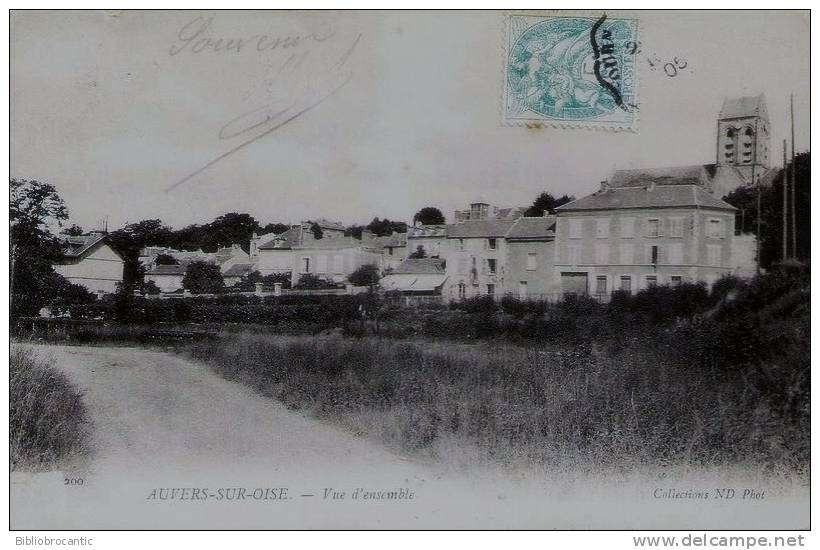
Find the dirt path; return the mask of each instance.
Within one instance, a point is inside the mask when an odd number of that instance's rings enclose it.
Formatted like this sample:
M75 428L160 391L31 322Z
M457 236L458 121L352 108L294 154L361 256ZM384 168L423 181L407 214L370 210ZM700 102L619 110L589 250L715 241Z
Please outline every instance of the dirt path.
M13 474L12 479L12 526L16 528L480 528L701 527L740 527L744 525L799 526L807 513L807 494L788 492L760 503L724 504L676 503L674 514L651 497L655 485L610 485L590 480L579 485L559 485L553 480L503 476L495 471L461 473L397 456L375 444L289 410L239 384L222 379L201 365L170 354L135 348L37 346L40 355L51 358L83 391L94 425L94 454L89 464L49 474ZM364 492L412 492L413 500L363 500ZM66 485L66 479L82 479L82 485ZM344 491L344 498L324 498L327 490L339 496ZM634 502L624 511L624 499Z

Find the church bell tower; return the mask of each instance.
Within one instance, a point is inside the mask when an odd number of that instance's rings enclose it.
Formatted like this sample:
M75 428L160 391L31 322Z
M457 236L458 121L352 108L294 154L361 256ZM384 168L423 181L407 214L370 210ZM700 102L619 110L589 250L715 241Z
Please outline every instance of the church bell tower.
M753 97L729 98L725 99L718 118L717 139L717 157L716 162L718 167L733 167L746 185L752 184L766 173L770 165L769 159L770 149L770 125L763 94Z

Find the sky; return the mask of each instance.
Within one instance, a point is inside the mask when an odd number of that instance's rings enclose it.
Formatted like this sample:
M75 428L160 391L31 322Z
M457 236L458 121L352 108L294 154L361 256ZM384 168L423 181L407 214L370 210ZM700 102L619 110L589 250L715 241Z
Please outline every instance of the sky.
M773 164L781 164L782 141L789 134L789 94L794 94L796 150L809 149L809 15L797 12L609 12L610 17L626 16L639 18L638 89L639 121L636 133L554 128L529 129L501 124L504 13L498 12L315 12L115 11L51 12L13 12L11 22L11 177L54 183L69 209L72 222L90 230L107 217L110 230L141 219L159 218L172 227L208 222L225 212L248 212L261 222L291 223L321 217L346 223L368 223L374 216L409 222L420 207L437 205L451 222L453 212L479 197L498 206L526 206L542 191L580 196L593 192L615 169L714 163L716 118L725 97L765 94L771 123ZM683 68L670 77L661 66L676 60Z

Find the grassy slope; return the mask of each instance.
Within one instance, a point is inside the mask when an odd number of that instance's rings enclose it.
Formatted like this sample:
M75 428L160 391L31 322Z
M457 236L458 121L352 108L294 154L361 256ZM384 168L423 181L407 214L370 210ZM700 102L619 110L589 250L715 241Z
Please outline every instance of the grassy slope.
M88 453L88 421L81 394L64 375L36 356L34 351L18 346L12 346L10 360L10 464L12 470L43 470L58 467L63 461Z

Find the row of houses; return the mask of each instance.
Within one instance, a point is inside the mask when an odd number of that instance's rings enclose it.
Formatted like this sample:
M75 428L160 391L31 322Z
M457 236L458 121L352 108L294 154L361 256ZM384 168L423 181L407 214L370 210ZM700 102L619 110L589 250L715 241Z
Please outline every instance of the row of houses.
M726 100L718 117L715 164L615 171L598 190L535 218L526 216L524 207L497 207L480 198L453 215L453 224L412 226L405 232L380 237L364 231L359 239L345 234L343 224L322 219L298 223L277 234L253 235L246 253L239 244L210 253L148 248L140 258L147 270L146 278L168 293L179 288L186 268L193 261L208 261L219 266L228 286L255 270L263 275L287 274L294 285L307 274L341 284L359 267L373 263L383 273L382 288L412 297L456 300L485 295L512 295L524 298L583 294L608 295L617 290L632 292L653 286L698 282L712 283L725 274L747 277L756 272L755 237L736 233L736 209L720 198L739 186L769 185L777 172L768 164L768 117L762 96ZM98 236L74 239L73 260L94 249L96 266L114 260ZM60 268L72 281L82 282L74 262ZM163 255L175 257L175 265L157 264L156 259ZM104 291L110 291L114 275L105 278Z

